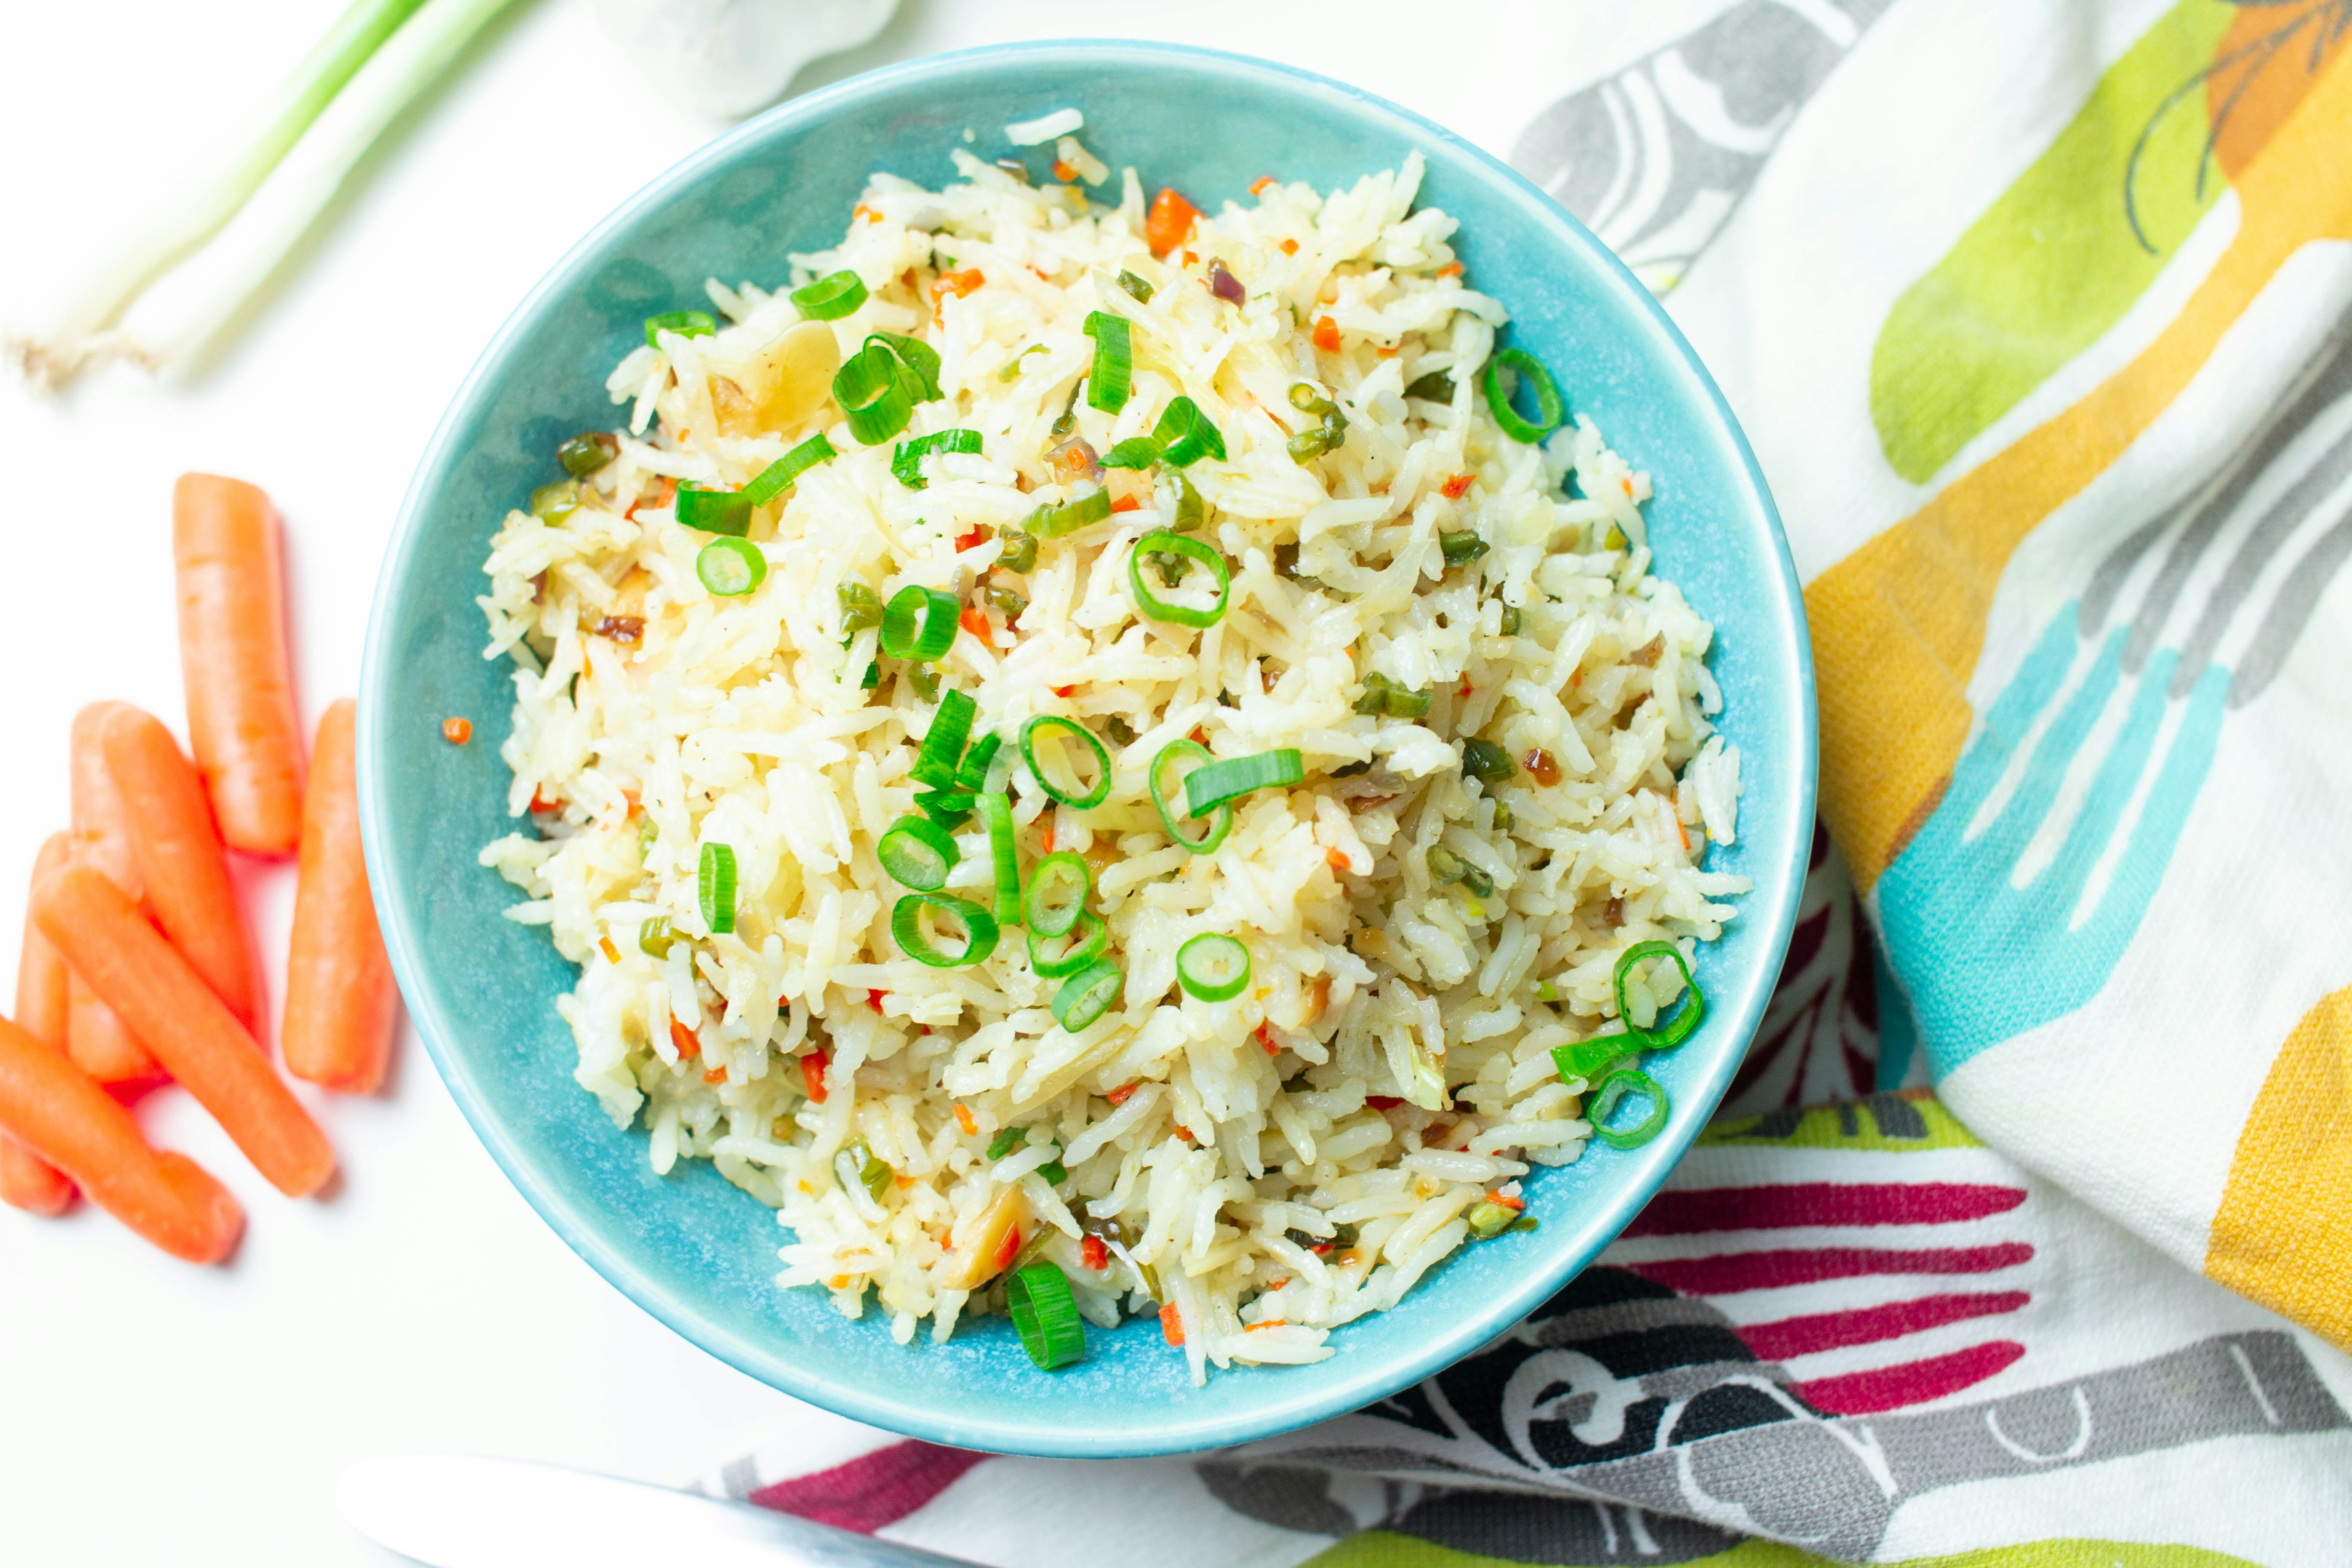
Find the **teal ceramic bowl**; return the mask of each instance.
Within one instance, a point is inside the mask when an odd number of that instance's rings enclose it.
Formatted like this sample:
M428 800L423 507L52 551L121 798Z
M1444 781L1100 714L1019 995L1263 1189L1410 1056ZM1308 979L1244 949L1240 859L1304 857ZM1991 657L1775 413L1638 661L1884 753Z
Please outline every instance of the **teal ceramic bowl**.
M986 48L886 69L792 101L730 133L666 174L585 238L518 308L458 392L415 477L378 587L367 647L358 754L362 819L383 928L411 1013L450 1091L505 1173L565 1241L619 1289L700 1347L775 1387L856 1419L957 1447L1039 1455L1107 1458L1193 1450L1275 1434L1378 1400L1441 1369L1504 1332L1595 1256L1654 1192L1720 1097L1767 1004L1797 910L1813 823L1814 704L1799 584L1754 457L1708 374L1647 293L1593 237L1506 166L1424 120L1339 84L1256 59L1125 41ZM1720 628L1711 666L1727 699L1722 725L1746 758L1738 842L1711 862L1755 880L1733 926L1696 963L1711 1002L1703 1029L1653 1068L1675 1106L1667 1131L1633 1152L1601 1149L1527 1183L1541 1228L1462 1249L1396 1309L1337 1331L1334 1357L1315 1366L1215 1372L1197 1389L1151 1320L1090 1333L1086 1363L1048 1375L1034 1369L1003 1319L967 1322L946 1345L892 1343L880 1312L849 1322L819 1292L775 1288L781 1232L769 1212L698 1162L655 1176L642 1131L618 1132L572 1078L574 1046L551 1004L575 978L541 932L499 918L515 895L475 855L516 824L505 815L509 664L481 658L480 564L500 517L551 477L559 440L615 419L602 381L654 312L703 304L703 279L783 280L785 253L830 244L872 171L941 183L968 127L983 156L999 154L1003 125L1078 106L1092 150L1213 209L1269 170L1328 189L1423 152L1429 168L1422 199L1455 216L1469 275L1514 312L1513 338L1554 368L1571 403L1657 483L1649 515L1659 565ZM470 716L474 743L452 747L438 732L445 715Z

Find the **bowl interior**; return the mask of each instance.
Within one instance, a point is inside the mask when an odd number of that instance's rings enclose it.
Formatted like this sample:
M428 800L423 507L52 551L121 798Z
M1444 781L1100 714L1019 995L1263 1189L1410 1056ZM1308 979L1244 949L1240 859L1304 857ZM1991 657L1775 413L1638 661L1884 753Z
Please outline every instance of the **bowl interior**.
M959 1447L1091 1457L1181 1451L1275 1433L1381 1398L1476 1349L1528 1312L1612 1237L1653 1192L1717 1101L1761 1014L1791 928L1812 829L1813 735L1810 667L1797 584L1761 476L1711 381L1648 296L1592 237L1496 161L1393 106L1283 66L1131 42L991 48L878 72L782 106L673 169L583 241L516 311L456 398L414 481L379 587L364 668L360 764L362 814L383 926L412 1014L452 1093L512 1181L566 1240L614 1284L696 1343L771 1384L853 1417ZM1757 882L1726 936L1697 960L1710 1016L1693 1041L1653 1068L1676 1106L1666 1134L1630 1153L1601 1150L1528 1182L1541 1229L1466 1247L1424 1279L1401 1307L1338 1331L1335 1357L1313 1367L1234 1369L1196 1389L1150 1320L1090 1333L1089 1360L1049 1376L1032 1368L1003 1319L965 1323L948 1344L894 1344L879 1309L853 1323L819 1293L774 1287L782 1233L768 1212L698 1161L656 1177L641 1131L619 1133L572 1077L575 1048L551 1003L575 978L541 931L501 919L513 889L475 860L481 846L518 826L505 813L509 664L483 659L480 564L501 516L551 477L557 442L621 417L601 388L650 313L704 305L703 279L782 283L789 253L831 243L872 171L949 181L951 148L1003 154L1002 126L1066 105L1083 110L1091 150L1213 210L1268 172L1330 189L1421 152L1429 163L1422 200L1454 216L1469 276L1514 312L1514 340L1553 366L1570 403L1656 483L1649 515L1659 566L1720 629L1711 665L1727 698L1722 727L1746 757L1738 843L1710 861ZM470 717L475 743L452 747L438 733L445 715Z

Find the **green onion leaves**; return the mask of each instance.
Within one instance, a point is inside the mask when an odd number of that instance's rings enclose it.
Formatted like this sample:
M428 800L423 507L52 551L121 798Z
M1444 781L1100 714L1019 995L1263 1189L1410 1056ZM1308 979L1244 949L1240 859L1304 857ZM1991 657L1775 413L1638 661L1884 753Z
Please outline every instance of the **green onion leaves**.
M1189 395L1173 399L1149 437L1137 436L1118 443L1100 460L1106 468L1143 469L1161 461L1180 469L1205 457L1224 460L1228 453L1221 433Z
M894 449L891 470L899 482L910 489L922 489L928 485L920 471L920 459L927 455L949 453L976 455L982 451L982 437L977 430L952 427L901 443Z
M1149 532L1138 541L1129 557L1127 571L1129 587L1139 614L1150 620L1199 628L1213 626L1224 615L1230 595L1231 573L1219 551L1203 541L1166 530ZM1163 600L1146 584L1139 567L1146 556L1177 556L1206 566L1216 584L1214 600L1206 606Z
M1017 839L1008 797L1003 790L980 792L977 800L979 814L987 829L991 847L996 902L995 914L1000 924L1017 923L1022 917L1023 902L1018 866Z
M940 379L941 362L937 351L921 340L900 334L882 331L869 334L864 346L869 350L878 347L893 354L914 379L913 395L917 403L936 400L943 395Z
M1485 395L1494 419L1507 436L1521 444L1537 444L1563 423L1566 409L1559 387L1545 366L1526 352L1513 347L1496 354L1487 365L1484 379ZM1517 372L1523 384L1534 393L1539 423L1531 423L1519 415L1501 385L1501 373L1507 368Z
M1097 806L1108 797L1112 781L1110 761L1103 745L1089 731L1070 719L1054 715L1038 715L1026 721L1018 736L1023 759L1043 792L1058 803L1082 809ZM1049 742L1057 734L1076 740L1094 761L1097 776L1091 786L1075 781L1066 784L1039 755L1040 738Z
M1175 973L1184 992L1205 1002L1224 1002L1239 995L1248 984L1252 973L1250 955L1245 946L1233 937L1217 933L1203 933L1191 938L1178 949Z
M881 621L881 650L886 656L926 662L941 657L952 647L958 626L959 606L955 596L943 591L910 584L901 589L889 602Z
M1097 341L1087 395L1089 405L1100 411L1116 414L1125 406L1130 393L1132 357L1130 326L1127 319L1097 310L1089 313L1083 326L1086 333Z
M1039 1261L1017 1270L1006 1280L1006 1306L1025 1351L1039 1369L1049 1371L1084 1360L1087 1352L1084 1327L1069 1282L1058 1267Z
M698 869L698 896L700 912L707 928L714 934L732 933L736 924L737 868L735 853L730 846L721 843L707 843L702 847Z
M759 547L740 537L720 537L710 542L698 552L696 563L697 575L706 589L717 596L740 596L751 593L763 581L768 570L765 555Z
M920 389L920 380L888 346L870 339L866 346L842 364L832 382L835 399L842 409L854 436L862 445L876 446L891 439L907 426Z
M917 783L944 789L958 785L960 765L977 711L976 700L961 690L950 690L943 698L922 742L916 761L908 774Z
M983 963L994 951L1001 936L998 922L989 911L972 901L936 892L903 896L893 909L890 930L901 951L925 966L935 968L962 967ZM951 953L942 951L923 927L922 915L927 909L935 918L946 916L963 927L962 951Z
M1031 534L1042 538L1055 538L1064 536L1089 524L1106 520L1112 515L1112 500L1107 490L1098 489L1056 505L1052 503L1041 504L1024 521L1023 529Z
M715 334L717 328L715 321L708 312L688 310L662 313L646 319L644 324L645 341L648 346L657 346L657 336L665 331L682 337L693 337Z
M1286 786L1302 782L1305 776L1302 755L1297 750L1286 748L1239 758L1211 762L1186 775L1184 785L1189 816L1204 816L1238 797L1262 788Z
M788 297L805 321L832 321L849 315L861 307L868 297L867 290L856 272L845 269L826 276L801 289L792 291Z
M752 506L765 505L776 499L806 470L838 455L824 434L816 434L804 440L759 475L739 493Z
M1469 737L1463 742L1462 773L1491 784L1513 776L1517 768L1507 750L1497 743L1477 737Z

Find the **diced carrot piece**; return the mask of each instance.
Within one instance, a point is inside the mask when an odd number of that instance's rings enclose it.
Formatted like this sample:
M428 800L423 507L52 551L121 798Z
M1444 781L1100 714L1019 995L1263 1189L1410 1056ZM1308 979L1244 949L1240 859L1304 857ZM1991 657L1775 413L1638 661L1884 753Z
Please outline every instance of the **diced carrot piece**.
M1105 1099L1115 1108L1124 1104L1141 1086L1138 1083L1130 1083L1114 1089L1106 1095Z
M1445 499L1452 500L1459 499L1475 481L1475 474L1458 473L1449 477L1441 486L1441 493Z
M959 625L965 630L985 642L990 639L991 628L984 613L976 605L966 605L959 616Z
M969 1108L960 1102L953 1104L953 1112L960 1128L966 1136L976 1136L978 1131L975 1121Z
M878 223L882 218L882 213L861 203L853 207L853 220L860 220L869 223Z
M1273 1057L1280 1055L1282 1047L1272 1037L1270 1031L1270 1024L1262 1022L1254 1032L1255 1037L1267 1055Z
M977 268L942 274L933 280L930 289L935 303L950 293L959 298L967 297L984 285L984 273Z
M1083 1237L1081 1251L1082 1267L1089 1272L1102 1272L1108 1266L1108 1249L1101 1236L1089 1233Z
M1171 1347L1182 1347L1186 1342L1180 1311L1173 1301L1161 1305L1159 1317L1166 1342Z
M726 1068L722 1066L710 1068L703 1074L703 1080L706 1084L716 1085L723 1082L727 1079L728 1074Z
M1457 259L1450 261L1440 268L1437 274L1440 277L1460 277L1465 271L1464 264Z
M24 926L15 1005L16 1025L27 1035L60 1056L67 1050L68 1018L68 972L61 957L28 918ZM18 1209L50 1216L64 1213L77 1194L72 1180L14 1138L0 1134L0 1201ZM72 850L68 834L53 834L44 844L34 865L34 881L68 863Z
M1312 341L1318 350L1328 353L1338 353L1341 347L1341 339L1336 322L1328 316L1318 317L1312 334Z
M1067 699L1075 689L1075 684L1055 687L1050 689L1057 698Z
M149 1147L128 1110L49 1046L5 1020L0 1020L0 1132L31 1149L89 1193L93 1202L159 1247L188 1262L213 1263L229 1255L242 1231L244 1215L236 1200L201 1168L177 1153L158 1153ZM121 897L93 872L82 874Z
M1183 243L1191 235L1201 215L1196 207L1171 187L1163 187L1153 199L1147 216L1146 231L1148 243L1154 255L1162 257Z
M1296 255L1299 248L1298 241L1289 238L1285 238L1280 243L1280 247L1286 255Z
M1116 497L1112 502L1111 510L1115 513L1131 512L1139 510L1142 504L1140 499L1131 492Z
M799 1058L807 1098L814 1102L821 1104L827 1099L826 1078L827 1058L821 1053L812 1052Z
M1274 175L1268 174L1261 176L1248 187L1251 195L1262 196L1266 190L1276 186L1279 183Z
M184 681L193 751L226 844L250 854L280 858L296 852L300 834L302 780L300 741L286 637L278 514L262 489L237 480L192 472L180 477L173 492L173 531Z
M1328 847L1326 857L1328 865L1335 874L1344 874L1349 870L1350 862L1345 852L1337 847Z
M308 1195L323 1184L335 1169L335 1154L320 1129L270 1067L253 1039L186 960L147 922L110 882L85 867L70 866L46 878L34 892L33 916L67 961L219 1123L265 1177L290 1196Z
M959 552L971 549L984 542L985 535L982 530L975 528L955 539L955 549Z
M622 960L621 952L608 935L600 935L597 940L599 947L610 963L617 965Z
M1518 1197L1507 1195L1497 1191L1490 1191L1486 1195L1487 1201L1517 1211L1523 1210L1526 1206L1524 1200Z
M465 745L470 741L472 731L470 721L463 717L451 717L444 720L441 729L444 739L451 744Z
M1077 179L1079 171L1066 160L1056 158L1052 166L1052 172L1055 179L1066 183L1073 183Z
M700 1042L695 1030L674 1015L669 1021L670 1035L676 1054L681 1061L698 1058L701 1053Z
M866 1000L870 1008L878 1016L884 1013L883 1002L887 993L880 989L869 989Z
M242 1024L251 1028L259 1015L258 963L200 777L168 731L154 717L129 705L117 704L102 724L101 737L108 770L123 807L149 908L163 931Z

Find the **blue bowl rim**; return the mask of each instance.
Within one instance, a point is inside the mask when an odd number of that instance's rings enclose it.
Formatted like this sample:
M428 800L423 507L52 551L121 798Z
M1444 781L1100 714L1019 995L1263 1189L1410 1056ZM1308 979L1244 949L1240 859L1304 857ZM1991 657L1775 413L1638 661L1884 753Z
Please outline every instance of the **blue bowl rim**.
M1227 1413L1187 1420L1163 1409L1117 1430L1042 1424L1016 1436L964 1422L951 1412L835 1381L752 1346L637 1276L634 1266L598 1238L567 1196L541 1175L479 1099L446 1039L453 1021L415 1004L423 957L380 878L373 893L385 945L427 1053L466 1119L507 1178L566 1245L632 1302L699 1348L756 1380L848 1418L955 1447L1058 1458L1129 1458L1192 1452L1272 1436L1378 1402L1474 1353L1507 1331L1600 1254L1658 1190L1704 1123L1686 1118L1637 1153L1640 1164L1582 1216L1591 1246L1528 1271L1517 1286L1427 1336L1414 1354L1377 1362L1333 1357L1322 1380L1296 1395L1277 1394L1240 1419ZM1255 77L1275 89L1337 96L1483 165L1502 191L1614 279L1705 394L1768 522L1779 569L1780 601L1791 623L1802 731L1794 821L1813 819L1818 752L1815 689L1804 601L1776 504L1753 451L1721 390L1677 326L1628 268L1574 216L1503 161L1416 112L1361 89L1275 60L1186 45L1131 39L1061 39L982 46L874 69L780 103L688 154L655 177L571 247L512 310L470 369L428 442L403 501L373 597L363 655L356 764L363 846L371 865L384 864L378 760L391 700L390 626L398 592L418 551L429 483L438 479L483 387L541 305L582 259L698 175L782 126L810 123L877 89L957 77L975 62L1063 57L1080 68L1116 57ZM1796 833L1786 866L1759 868L1756 889L1742 899L1741 924L1768 927L1780 953L1790 938L1808 867L1811 834ZM1706 1104L1718 1104L1770 999L1769 982L1717 1019L1727 1044L1703 1082Z

